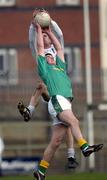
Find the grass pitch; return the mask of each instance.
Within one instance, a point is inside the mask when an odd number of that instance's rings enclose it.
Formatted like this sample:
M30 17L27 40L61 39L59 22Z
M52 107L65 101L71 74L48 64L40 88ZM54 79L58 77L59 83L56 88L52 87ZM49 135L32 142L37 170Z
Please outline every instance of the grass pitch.
M77 174L67 175L61 175L47 176L46 180L102 180L100 179L104 180L107 180L107 173L75 173ZM33 180L35 179L31 176L8 176L4 177L0 177L1 180Z

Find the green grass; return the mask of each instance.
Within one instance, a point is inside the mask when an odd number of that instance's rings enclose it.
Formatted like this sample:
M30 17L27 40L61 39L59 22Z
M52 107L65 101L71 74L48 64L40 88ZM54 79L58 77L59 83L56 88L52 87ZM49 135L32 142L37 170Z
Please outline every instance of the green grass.
M107 173L76 173L78 174L66 175L47 176L46 180L107 180ZM8 176L4 177L0 177L0 179L5 180L33 180L35 179L31 176L13 176L9 177L11 176Z

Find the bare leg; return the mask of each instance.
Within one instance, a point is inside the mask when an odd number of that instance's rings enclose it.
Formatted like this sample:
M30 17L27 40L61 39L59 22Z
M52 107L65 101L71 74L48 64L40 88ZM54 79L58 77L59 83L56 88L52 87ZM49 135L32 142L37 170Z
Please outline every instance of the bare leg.
M52 127L52 137L50 142L44 153L43 159L48 162L50 163L53 158L56 151L60 145L61 144L66 132L67 129L68 128L62 125L56 125Z
M72 131L72 133L76 140L78 141L83 138L79 125L79 121L78 120L75 116L71 110L66 110L64 111L59 114L59 118L64 121L68 123L69 124Z
M69 128L67 129L66 140L67 148L74 148L74 140L71 132L71 128Z
M36 89L31 97L30 102L28 108L30 110L34 110L34 109L39 103L41 95L45 101L49 101L50 97L49 98L48 92L46 87L42 81L40 81L40 83L39 81Z
M74 139L71 132L71 129L70 126L67 130L66 137L67 151L67 157L70 158L72 157L73 159L75 156L74 143Z
M73 136L74 136L78 143L78 144L80 147L84 156L86 157L90 155L91 153L96 152L102 149L103 145L104 144L99 144L90 146L87 142L83 137L79 126L79 122L77 118L76 118L71 110L66 110L64 111L59 114L59 118L63 121L67 122L69 124L72 131Z
M29 105L30 103L31 106L35 106L35 108L38 104L40 100L40 98L42 93L40 89L36 89L31 97Z
M34 171L34 177L38 178L36 179L40 179L44 180L45 179L45 175L50 163L51 163L52 160L56 151L60 145L65 134L67 129L68 128L62 125L55 125L54 127L53 125L52 132L52 137L50 142L44 153L43 158L40 162L38 168L38 170L36 171Z
M17 108L18 106L18 109L20 113L23 117L24 121L28 122L31 118L32 116L33 111L34 111L36 106L38 105L40 98L41 94L41 90L40 89L36 89L34 93L31 97L29 106L28 107L24 105L24 103L23 102L19 102Z
M78 167L78 163L75 156L74 141L74 139L72 135L71 129L70 126L67 130L66 137L67 151L67 155L68 161L66 165L66 168L73 169L77 168Z

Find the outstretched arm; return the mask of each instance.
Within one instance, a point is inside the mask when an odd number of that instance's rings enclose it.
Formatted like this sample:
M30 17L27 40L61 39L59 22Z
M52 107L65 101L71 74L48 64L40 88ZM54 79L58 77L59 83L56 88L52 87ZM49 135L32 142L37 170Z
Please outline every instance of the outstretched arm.
M37 36L36 27L33 27L35 26L31 23L30 27L29 28L29 44L32 54L32 55L36 61L37 54L37 50L36 52L37 49L37 47L36 36Z
M55 35L58 39L64 51L64 39L62 31L58 24L53 20L51 20L51 28Z
M44 32L46 32L51 40L53 45L54 45L55 48L57 52L57 54L63 62L65 62L64 58L64 54L63 50L59 41L51 30L50 26L49 28L45 29Z
M37 29L34 23L35 20L34 19L37 13L44 10L40 9L35 9L35 11L33 13L32 21L29 28L29 44L32 54L32 55L36 61L37 58Z
M37 54L43 56L44 56L44 48L43 35L41 26L37 23L36 22L37 34Z

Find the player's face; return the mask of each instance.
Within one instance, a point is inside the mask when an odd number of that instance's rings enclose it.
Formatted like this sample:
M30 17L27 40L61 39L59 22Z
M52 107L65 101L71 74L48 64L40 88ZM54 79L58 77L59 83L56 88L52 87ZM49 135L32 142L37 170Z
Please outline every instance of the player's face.
M56 62L53 57L52 55L46 55L46 59L48 63L48 64L53 65L57 64L56 63Z
M51 46L51 41L49 37L46 33L43 33L43 36L44 46Z

